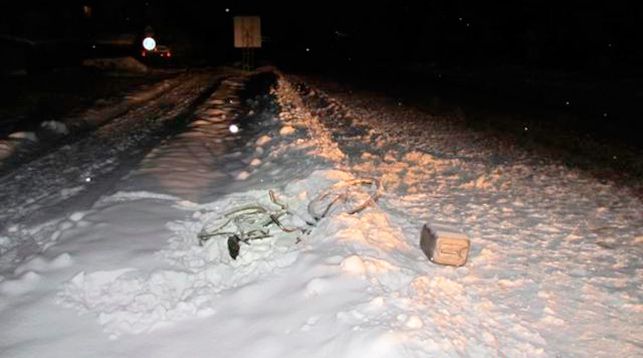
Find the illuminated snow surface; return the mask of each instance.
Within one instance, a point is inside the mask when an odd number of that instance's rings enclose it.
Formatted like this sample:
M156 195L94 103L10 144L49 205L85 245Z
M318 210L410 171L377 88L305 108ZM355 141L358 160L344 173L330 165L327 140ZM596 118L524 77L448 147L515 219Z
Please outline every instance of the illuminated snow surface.
M100 178L124 160L116 151L105 153L98 144L84 143L85 152L95 156L91 164L65 147L32 164L32 169L2 179L3 230L0 234L0 356L7 357L472 357L643 356L642 250L643 240L643 206L633 193L543 158L536 158L453 124L453 119L436 118L373 95L328 91L296 92L293 80L280 79L274 92L276 113L265 110L250 121L235 117L236 96L241 79L229 78L197 111L185 132L162 142L106 186ZM224 240L212 240L200 248L195 236L209 218L241 203L259 202L269 206L268 191L273 188L294 212L305 215L307 202L319 191L336 182L362 176L380 177L385 191L378 205L355 215L338 214L322 220L300 243L288 233L242 246L239 258L231 260ZM461 269L431 265L418 247L420 227L429 220L452 222L473 239L469 263ZM126 153L137 142L125 135L121 144ZM52 170L71 169L71 175L57 175ZM242 130L231 133L230 124L234 121ZM22 190L21 200L7 191ZM35 176L57 177L45 182Z

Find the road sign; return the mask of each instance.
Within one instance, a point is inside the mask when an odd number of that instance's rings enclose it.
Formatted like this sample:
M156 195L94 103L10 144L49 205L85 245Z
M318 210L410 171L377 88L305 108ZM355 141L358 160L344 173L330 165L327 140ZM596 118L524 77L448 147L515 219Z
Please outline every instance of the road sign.
M236 16L234 19L234 48L261 48L261 22L259 16Z

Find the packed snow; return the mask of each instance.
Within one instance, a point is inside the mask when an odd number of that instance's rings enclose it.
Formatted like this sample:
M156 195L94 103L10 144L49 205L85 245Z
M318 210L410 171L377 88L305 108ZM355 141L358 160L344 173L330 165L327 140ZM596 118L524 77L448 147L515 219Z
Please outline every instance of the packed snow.
M247 76L229 76L195 112L187 129L158 143L138 161L130 163L116 153L103 155L104 146L86 141L86 155L55 153L32 166L59 180L37 180L24 171L3 180L1 203L6 207L0 239L0 350L6 357L133 356L156 357L473 357L640 356L643 352L643 324L642 283L643 205L631 191L544 158L539 158L458 125L457 118L438 118L371 93L351 93L322 83L310 88L304 79L279 74L271 91L246 100L241 94L249 84ZM384 187L377 203L353 215L338 209L312 225L307 236L275 230L269 238L242 243L238 259L231 259L225 239L210 239L202 247L196 237L206 224L235 208L253 204L276 209L268 193L272 189L293 214L287 225L311 223L307 205L320 193L335 184L366 177L378 178ZM435 221L449 223L466 233L473 243L468 264L458 268L433 265L418 247L421 225ZM110 186L84 183L84 177L98 182L114 171L84 164L109 162L128 168L110 181ZM137 145L134 127L122 142L108 141L126 153ZM200 73L180 92L201 92L208 81ZM12 195L21 179L40 188ZM69 176L55 176L53 163L72 171Z

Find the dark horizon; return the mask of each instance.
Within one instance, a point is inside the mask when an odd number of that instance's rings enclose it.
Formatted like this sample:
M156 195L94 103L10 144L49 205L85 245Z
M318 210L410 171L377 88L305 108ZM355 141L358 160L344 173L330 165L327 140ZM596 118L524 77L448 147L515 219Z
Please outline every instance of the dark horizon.
M640 145L636 131L632 131L641 116L639 85L643 80L643 4L634 1L564 2L527 0L519 2L506 1L487 3L472 1L385 1L369 4L357 4L333 0L313 3L299 2L231 1L206 4L182 1L137 0L48 2L28 0L18 4L2 3L0 10L0 46L5 54L0 61L3 73L38 73L65 67L78 67L86 58L132 57L152 67L194 68L240 63L242 51L233 47L233 16L256 15L261 17L263 47L254 51L255 65L273 64L287 70L327 76L385 90L414 88L460 104L471 98L494 111L511 103L519 103L536 112L553 110L566 116L565 125ZM171 49L173 60L156 62L142 56L141 40L150 30L159 44ZM556 116L542 115L550 121L556 121Z
M39 1L27 1L16 5L4 3L0 35L5 43L8 37L18 37L36 41L55 40L90 42L100 38L123 34L141 36L147 26L151 26L161 39L176 46L191 46L190 57L202 57L211 63L234 59L235 52L232 48L232 16L249 14L262 16L264 47L258 54L267 59L291 57L297 61L322 61L331 66L342 65L346 62L423 62L441 66L459 66L470 67L512 65L573 71L583 70L620 71L622 66L636 68L643 59L643 31L640 25L643 18L643 6L635 2L592 2L570 1L563 3L534 1L485 3L470 1L437 1L427 2L405 1L385 1L367 5L333 1L310 3L284 2L277 4L254 1L203 4L177 1L73 1L50 3ZM84 13L84 6L90 6L90 14Z

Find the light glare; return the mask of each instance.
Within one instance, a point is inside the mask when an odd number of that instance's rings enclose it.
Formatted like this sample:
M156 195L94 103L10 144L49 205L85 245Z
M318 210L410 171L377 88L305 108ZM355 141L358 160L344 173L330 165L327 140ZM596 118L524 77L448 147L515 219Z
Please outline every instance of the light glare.
M143 46L146 50L151 51L155 49L156 47L156 41L151 37L146 37L143 41Z

